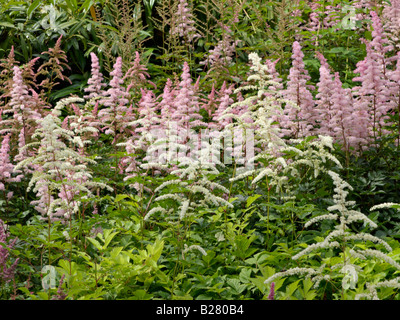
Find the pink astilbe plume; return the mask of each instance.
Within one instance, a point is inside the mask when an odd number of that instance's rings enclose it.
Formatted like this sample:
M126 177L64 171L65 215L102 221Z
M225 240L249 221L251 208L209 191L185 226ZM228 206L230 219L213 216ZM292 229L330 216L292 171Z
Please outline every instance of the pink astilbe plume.
M35 76L35 81L38 76L43 76L46 78L40 82L40 86L46 90L46 94L49 94L54 87L60 83L55 81L57 80L66 81L72 84L71 80L66 76L64 75L65 69L71 70L71 67L69 66L67 57L65 52L61 49L61 45L62 35L57 39L54 48L51 48L47 51L45 51L40 54L49 56L49 60L44 63L39 67Z
M154 94L151 90L146 90L141 87L141 91L142 97L138 104L138 118L135 122L137 126L134 132L142 134L146 132L150 132L153 128L157 129L160 123L160 119L158 115L158 112Z
M175 110L172 116L171 129L171 133L177 140L173 142L177 148L178 159L186 156L187 145L191 139L193 128L201 126L205 127L208 125L202 121L203 117L199 114L200 108L200 102L199 100L197 82L193 86L188 63L185 61L183 66L183 70L181 76L181 80L178 86L175 88L176 94L174 102Z
M124 181L141 175L145 175L141 169L140 166L150 160L151 162L151 156L150 158L146 156L139 160L138 153L141 152L146 152L153 143L155 139L160 138L166 133L161 130L161 120L158 114L158 105L153 91L140 88L142 96L138 104L138 119L130 123L130 126L134 128L134 133L126 143L118 144L125 146L126 152L128 153L128 157L126 157L122 160L122 164L125 168L126 175ZM136 182L130 186L134 188L139 192L143 192L144 185L138 182Z
M171 121L172 117L172 116L176 110L174 102L175 100L175 91L173 87L172 80L168 78L163 90L163 92L161 96L161 100L158 107L160 111L161 117L163 119L163 123L170 121Z
M175 106L175 111L172 117L172 120L177 122L178 127L188 130L198 126L206 126L206 124L202 121L202 117L199 113L199 98L196 94L196 86L192 84L189 66L185 60L183 68L183 71L181 75L181 81L176 89Z
M240 40L233 40L231 35L232 33L231 29L228 26L222 25L223 30L222 37L214 48L210 50L208 55L205 60L200 62L200 65L207 65L211 68L215 66L227 66L231 63L233 54L234 54L237 45L239 44Z
M149 84L156 88L156 85L148 79L150 76L145 65L141 64L139 52L135 51L135 58L133 62L131 67L127 71L123 79L127 84L128 82L127 89L127 93L133 89L139 91L137 88L145 87Z
M307 136L311 134L315 120L315 112L314 108L315 104L310 90L314 89L312 85L307 85L307 83L311 78L305 68L303 60L304 56L301 50L301 47L298 41L293 42L292 66L288 77L287 88L283 91L284 98L293 102L299 107L297 108L287 103L282 117L280 123L283 129L282 131L285 135L296 138Z
M390 43L400 49L400 0L391 0L390 3L386 2L382 3L384 7L382 13L382 21L384 25L384 29L388 35L388 39Z
M332 107L333 113L330 121L331 125L328 127L333 128L332 136L336 142L340 143L348 154L351 147L356 152L361 150L365 146L367 145L367 138L368 138L366 129L368 125L368 114L365 110L359 109L355 106L351 88L344 89L338 73L337 71L335 75L333 91L331 97Z
M391 82L390 83L390 95L391 107L394 113L397 114L397 124L398 132L400 132L400 52L398 52L396 56L397 60L396 62L396 66L394 70L388 72L388 75Z
M102 72L101 74L99 60L95 53L91 52L90 54L91 58L91 76L89 80L88 81L88 87L83 90L88 94L84 95L85 100L86 99L90 99L96 97L102 96L104 94L104 90L103 89L106 85L107 84L103 83L104 78Z
M114 70L109 74L113 77L110 83L110 87L104 94L105 98L101 99L101 102L106 108L100 110L98 115L106 134L114 135L114 142L115 144L119 136L126 128L129 121L133 119L129 108L127 105L129 102L129 94L123 86L122 58L118 57L114 66Z
M355 72L360 74L352 80L356 82L361 82L361 85L352 89L356 97L355 108L358 110L363 110L369 114L369 124L367 130L370 136L376 138L386 133L384 127L388 117L387 113L390 107L389 101L390 97L390 93L388 89L390 86L389 80L384 77L384 66L382 63L382 56L372 48L371 43L362 39L366 46L367 54L364 60L357 63Z
M216 101L217 106L215 111L212 115L213 122L209 122L209 128L220 130L223 130L226 126L228 124L232 122L232 120L228 118L223 118L222 116L228 107L233 104L234 100L232 96L233 92L234 84L227 87L225 80L219 91L217 92Z
M280 59L277 59L273 61L269 59L266 59L265 64L267 66L268 72L271 78L270 80L274 82L274 83L268 86L268 89L271 90L275 91L276 90L282 90L283 88L282 77L281 79L279 73L276 69L276 66Z
M193 15L189 6L187 0L179 0L178 7L177 5L177 10L174 14L172 19L173 23L171 27L170 34L176 34L182 38L182 42L189 44L196 39L200 37L200 35L197 30L195 26L195 22L193 18Z
M37 126L37 121L42 117L36 110L37 106L36 104L38 100L32 97L29 93L27 85L24 82L22 76L22 72L20 68L15 65L13 69L14 74L13 79L12 89L10 93L10 101L9 103L10 109L2 111L5 113L11 113L13 117L6 120L1 121L1 127L2 125L1 133L10 132L14 135L18 135L18 145L21 149L25 144L30 142L30 138ZM20 149L16 159L20 160L27 155Z
M370 13L372 20L372 30L371 34L372 36L371 45L376 54L376 58L379 58L381 66L383 69L382 71L384 76L386 77L386 71L389 61L386 57L387 53L393 50L393 45L391 45L388 39L385 31L383 28L381 20L378 15L375 11L371 11Z
M213 82L212 87L210 93L208 94L206 99L202 99L203 102L201 106L207 113L210 118L212 118L212 115L215 111L217 106L216 105L217 101L216 100L216 92L215 85Z
M316 106L315 111L318 116L317 122L319 126L317 130L318 134L325 135L333 136L336 125L332 120L335 115L334 104L333 106L332 96L335 91L336 85L333 79L333 76L330 72L329 67L325 58L319 53L317 56L321 63L320 70L320 76L319 81L317 84L318 92L316 96Z
M12 86L13 80L12 81L13 75L13 69L15 65L19 63L15 59L14 46L12 46L9 54L6 59L1 59L0 62L0 70L1 68L0 77L0 81L1 87L0 85L1 98L5 98L9 97ZM0 108L2 107L1 105Z

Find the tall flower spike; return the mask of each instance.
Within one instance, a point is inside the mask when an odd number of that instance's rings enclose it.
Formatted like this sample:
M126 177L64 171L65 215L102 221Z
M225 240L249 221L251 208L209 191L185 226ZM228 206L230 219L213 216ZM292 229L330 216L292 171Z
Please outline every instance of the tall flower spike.
M391 0L389 5L389 3L385 1L383 5L384 7L382 13L382 21L384 24L384 29L388 35L389 42L393 45L395 44L398 49L400 46L399 39L400 41L400 0Z
M176 13L174 15L173 24L171 27L171 34L177 34L182 38L182 42L188 44L201 36L196 29L195 24L191 10L188 4L187 0L179 0Z
M185 60L184 64L183 69L181 76L181 81L176 89L175 108L176 110L173 115L172 120L177 122L178 127L188 130L196 126L202 125L206 126L206 124L202 122L202 116L198 113L199 109L199 104L198 97L195 92L195 87L192 83L189 66Z
M234 84L230 86L227 88L225 80L219 91L218 92L216 101L217 103L217 108L214 113L212 119L215 123L214 127L212 128L217 128L219 130L223 130L227 124L231 122L231 120L226 118L220 119L220 118L224 113L224 112L229 106L233 104L234 100L231 96L233 92L233 90Z
M103 81L103 76L101 72L100 71L100 67L99 60L95 53L91 52L90 54L91 58L91 77L88 81L89 86L83 90L88 94L83 96L86 99L90 99L95 97L102 96L104 93L103 87L107 86L106 85Z
M132 63L132 67L127 70L123 79L125 81L128 83L127 89L126 89L128 93L132 88L134 89L146 86L148 84L150 84L156 88L156 85L148 79L150 76L148 72L147 73L147 68L142 64L141 64L139 52L135 51L135 58L133 62Z
M290 69L286 90L284 90L284 95L285 99L289 100L296 104L299 108L295 108L290 105L285 105L284 115L281 120L281 125L284 129L285 134L295 138L307 136L311 134L315 120L314 100L310 90L314 87L306 84L311 78L308 74L303 61L304 55L301 50L301 47L298 41L293 42L292 66Z
M128 102L129 94L122 85L124 83L123 79L122 64L122 58L118 57L114 66L114 70L109 74L113 77L110 83L110 87L105 93L105 98L101 99L100 102L107 107L99 111L98 115L106 134L110 134L114 136L114 144L120 134L125 130L127 124L131 119L127 116L130 112L127 106Z
M13 118L2 122L8 128L1 130L11 132L19 136L19 148L23 147L25 144L30 142L30 138L37 126L37 122L42 116L34 110L36 101L29 94L28 88L24 82L22 76L22 70L16 66L13 69L14 73L13 82L11 93L11 97L9 105L12 109L6 111L13 114ZM28 155L21 153L21 148L16 159L20 160Z
M14 46L12 46L8 56L6 59L1 59L0 62L0 70L1 68L0 76L0 80L1 86L0 90L1 94L1 97L9 97L10 92L12 87L13 69L14 65L20 63L15 60Z
M68 82L72 85L72 81L68 77L64 75L65 69L71 70L71 68L68 63L68 60L65 52L61 49L61 45L62 35L57 39L55 46L47 51L42 52L43 56L45 54L49 56L49 60L41 65L38 69L35 80L40 75L44 75L46 78L39 84L49 92L59 83L54 81L57 79Z
M350 88L344 89L338 72L335 72L334 87L331 97L332 111L333 111L329 128L333 128L333 136L336 142L341 143L345 151L350 152L350 148L352 147L357 151L360 145L365 145L368 143L365 139L365 130L367 129L368 119L367 114L363 114L361 110L354 109L354 103Z
M321 250L331 250L333 247L339 249L340 257L335 263L331 258L329 261L334 264L329 267L329 274L323 274L326 264L322 264L318 269L308 268L294 268L281 272L275 274L266 279L264 283L271 283L275 278L284 277L296 274L307 274L314 283L314 287L318 287L322 280L330 280L332 276L336 274L334 270L339 270L335 277L342 277L342 290L354 289L363 290L364 283L357 287L358 275L365 263L358 265L357 260L371 258L375 260L382 260L387 263L400 270L400 265L383 251L392 251L391 246L385 241L377 237L367 233L359 232L355 232L348 226L355 222L362 222L372 228L376 228L377 224L375 223L362 213L348 208L354 206L355 202L346 199L348 194L352 187L335 172L328 171L329 176L331 177L335 186L333 200L334 204L326 209L330 212L337 211L337 214L330 213L317 216L311 219L306 223L305 227L318 223L323 220L335 220L338 224L323 240L310 245L292 257L292 259L298 259L303 256L307 256L313 252ZM366 246L355 246L354 242L361 242L372 242L378 249L370 249L370 245ZM399 287L400 276L391 280L390 286L395 287ZM370 294L363 293L356 296L370 297ZM385 283L374 283L378 288L380 284L385 287ZM379 299L375 290L374 298ZM367 289L370 284L368 282Z
M387 102L390 98L390 91L389 93L390 84L384 74L385 67L382 63L382 55L373 48L371 42L362 39L366 46L367 55L364 60L357 62L357 67L354 73L359 73L358 77L353 78L353 81L357 81L361 82L361 85L353 88L353 91L356 97L355 108L368 113L369 119L368 135L376 139L378 137L386 133L385 126L388 119L387 112L390 106Z
M172 86L172 81L169 77L164 87L163 93L161 96L161 100L159 103L159 107L158 107L161 113L161 117L167 121L172 119L172 116L176 110L175 107L174 101L175 97L175 91L173 87Z
M233 54L234 54L237 45L239 44L240 40L233 41L231 34L232 33L231 29L227 26L222 25L223 30L222 37L214 48L209 51L209 54L205 60L200 62L200 65L208 65L212 68L214 65L227 66L231 63Z
M333 80L333 75L330 73L326 59L320 54L318 56L321 62L320 70L320 77L319 81L317 85L318 89L318 92L316 96L316 112L318 115L318 120L320 128L318 129L318 133L322 135L326 135L333 136L336 125L332 120L335 114L332 98L335 88L335 83Z

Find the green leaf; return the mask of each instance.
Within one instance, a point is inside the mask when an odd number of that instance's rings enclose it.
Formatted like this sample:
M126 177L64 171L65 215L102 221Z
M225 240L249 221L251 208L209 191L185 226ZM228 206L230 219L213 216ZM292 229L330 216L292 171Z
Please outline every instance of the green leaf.
M75 92L78 92L80 88L80 84L78 83L76 84L74 84L60 90L55 91L55 92L50 95L51 99L57 99L62 98L71 94Z
M12 23L3 21L1 23L0 21L0 26L3 26L4 27L16 29L16 28Z
M102 246L100 244L97 240L93 238L87 237L86 239L90 242L100 251L102 250Z
M118 202L122 200L122 199L129 198L129 195L123 194L117 194L115 198L115 202Z
M42 1L40 0L35 0L29 7L27 11L27 15L29 19L30 19L33 12L40 6Z
M298 290L298 284L300 281L301 280L297 280L286 287L285 297L287 300L296 299L293 295L296 290L297 288Z
M139 289L141 290L136 290L133 297L133 300L149 300L153 297L150 293L149 295L145 290Z
M111 234L111 230L106 229L105 231L104 229L104 244L102 248L104 251L107 248L111 241L119 232L112 232Z
M256 194L256 195L248 197L246 205L247 208L249 208L254 201L255 201L260 197L262 196L258 194Z

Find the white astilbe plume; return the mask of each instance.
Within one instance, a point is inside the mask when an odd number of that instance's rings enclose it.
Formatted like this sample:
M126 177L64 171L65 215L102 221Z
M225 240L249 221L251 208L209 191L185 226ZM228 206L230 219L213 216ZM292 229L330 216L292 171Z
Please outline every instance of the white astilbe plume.
M321 241L310 245L292 257L295 260L321 250L333 248L337 248L341 250L342 262L331 265L331 270L338 269L340 274L342 274L342 286L344 290L355 289L357 285L359 277L359 273L363 271L361 267L356 264L357 260L364 260L369 258L386 262L398 270L400 270L400 264L384 252L380 247L383 247L385 251L391 252L392 248L386 241L370 234L362 232L355 232L348 226L354 222L363 222L365 226L375 228L378 226L364 214L351 208L356 202L345 199L353 188L336 173L332 171L327 172L332 179L335 186L333 200L334 204L326 209L331 212L335 211L338 213L329 213L314 217L305 224L305 228L325 220L338 221L338 223L332 231ZM357 299L361 298L378 299L376 288L381 286L388 286L399 287L399 278L377 284L367 284L368 293L361 293L356 296ZM275 278L296 274L305 273L309 275L323 274L311 268L294 268L283 272L278 272L266 280L265 283L271 283ZM376 249L365 248L355 244L361 242L368 243L372 243L376 245Z
M225 206L232 207L231 203L224 199L223 195L230 193L225 187L209 179L210 176L219 174L219 170L217 169L217 165L223 166L218 157L219 153L219 145L208 142L208 136L204 136L196 149L191 149L186 156L182 155L177 159L177 163L169 174L174 175L178 178L163 183L154 190L156 194L160 194L153 200L157 203L145 216L145 220L149 220L150 216L157 212L164 213L168 210L162 206L161 202L168 199L174 199L177 205L176 210L178 219L182 220L194 213L196 207L214 207ZM170 193L171 187L176 191ZM165 156L165 154L161 154L158 156ZM218 193L222 194L219 197Z
M307 166L314 171L314 178L326 170L326 163L332 162L341 169L341 163L332 155L333 141L331 137L321 135L314 139L283 139L283 134L278 122L283 112L282 105L294 104L290 101L282 98L279 83L270 79L277 78L276 71L271 67L271 63L262 64L261 59L256 53L252 53L248 56L251 63L250 69L253 73L248 77L248 81L252 84L238 88L235 92L246 90L253 90L257 92L238 102L233 104L225 110L220 119L231 118L237 120L225 126L226 131L233 131L239 128L244 132L243 136L248 132L254 132L254 154L251 158L247 153L247 164L255 163L254 167L247 166L238 168L236 177L230 180L234 181L253 176L252 184L255 185L266 179L269 187L276 187L277 192L284 191L289 195L291 187L288 175L295 176L299 174L298 170L299 166ZM240 105L247 105L247 111L239 115L233 111ZM291 153L290 162L282 155Z
M58 103L51 113L39 121L39 126L32 137L38 141L25 146L24 148L29 148L31 145L38 146L37 154L21 161L15 166L14 172L31 165L35 168L28 186L28 191L32 190L38 195L39 199L32 202L36 210L42 214L44 219L57 220L63 220L68 219L79 211L80 199L87 198L93 198L92 190L96 188L107 188L112 191L110 187L102 183L92 181L92 176L88 168L88 164L95 164L95 161L81 155L72 148L77 144L79 148L79 141L75 139L74 132L61 128L61 120L59 119L60 111L64 106L70 103L81 101L79 98L68 98Z
M185 259L185 254L190 251L197 250L204 256L207 256L207 254L205 250L200 246L199 245L195 245L187 246L187 244L184 245L184 250L182 252L182 258Z

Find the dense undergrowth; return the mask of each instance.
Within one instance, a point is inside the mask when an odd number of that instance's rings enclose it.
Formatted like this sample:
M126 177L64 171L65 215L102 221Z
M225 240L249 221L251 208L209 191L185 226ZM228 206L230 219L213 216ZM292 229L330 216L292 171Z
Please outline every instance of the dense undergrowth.
M400 1L245 1L233 0L169 1L0 1L0 116L0 299L266 299L348 300L357 299L399 299L400 278L399 147L400 56L398 33L400 25Z

